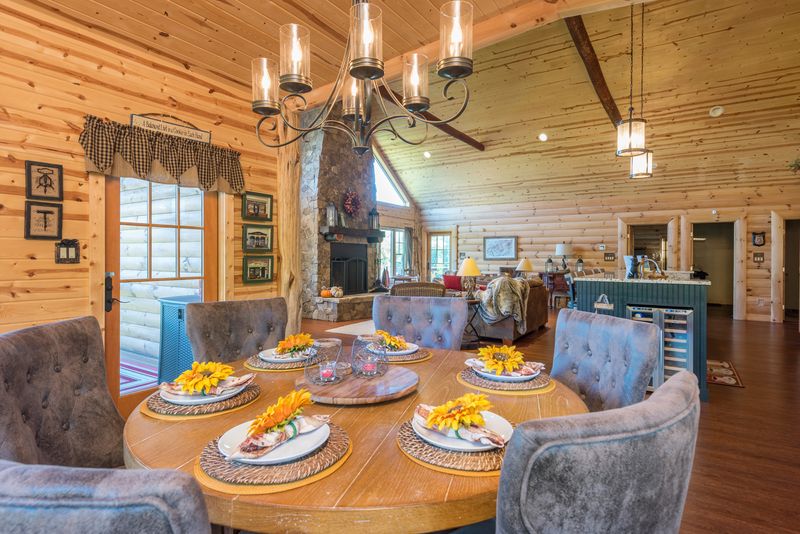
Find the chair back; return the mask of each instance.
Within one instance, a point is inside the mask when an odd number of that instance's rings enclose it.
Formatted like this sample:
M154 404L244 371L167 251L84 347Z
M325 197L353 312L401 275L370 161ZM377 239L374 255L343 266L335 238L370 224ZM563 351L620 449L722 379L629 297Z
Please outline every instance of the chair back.
M451 297L417 297L379 296L374 299L372 316L376 329L386 331L393 335L401 335L408 341L427 348L460 350L464 331L468 316L468 306L465 299Z
M570 309L561 309L556 328L552 376L580 395L591 411L597 411L618 408L642 401L659 355L660 348L658 327L652 324Z
M390 295L395 296L430 297L444 297L446 292L446 288L443 284L427 282L407 282L393 285L390 291Z
M263 350L276 347L279 341L285 337L288 314L285 299L279 298L187 304L186 312L186 328L195 360L200 362L209 361L229 362L252 356Z
M122 438L124 422L117 410L108 388L102 335L97 320L92 316L41 325L0 335L0 458L30 464L40 463L87 467L117 467L123 464Z
M582 532L592 533L623 532L678 533L692 469L700 413L699 390L696 377L687 371L681 371L656 390L648 400L628 407L601 412L523 422L516 428L507 447L501 473L497 502L497 533Z
M140 534L202 534L211 532L205 501L199 486L190 474L173 470L133 470L73 468L48 465L26 465L0 460L0 515L3 519L3 532L47 533L52 532L92 533L133 532Z

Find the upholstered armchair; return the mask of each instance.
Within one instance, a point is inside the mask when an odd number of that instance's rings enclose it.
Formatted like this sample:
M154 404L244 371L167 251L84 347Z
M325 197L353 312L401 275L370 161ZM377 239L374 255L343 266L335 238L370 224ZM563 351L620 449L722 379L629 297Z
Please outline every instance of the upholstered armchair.
M462 339L468 316L468 306L466 300L460 298L440 297L419 297L377 296L373 302L373 319L376 329L384 330L394 335L402 335L408 341L424 347L457 350L461 347Z
M37 326L0 335L0 458L30 464L51 464L86 467L117 467L123 464L122 436L124 423L109 392L106 376L103 341L98 322L92 316Z
M395 296L432 297L445 297L446 289L443 284L426 282L407 282L393 285L390 290L390 295Z
M584 400L590 411L597 411L618 408L642 401L659 356L660 344L658 327L652 324L563 308L559 314L556 327L552 376L572 389Z
M199 534L211 532L203 495L198 485L189 474L170 470L127 470L71 468L58 466L26 465L0 460L0 514L3 532L47 533L70 532L86 534L120 532L143 534Z
M700 410L697 378L687 371L680 371L656 390L648 400L623 408L573 416L530 421L520 424L515 430L506 451L501 474L497 503L497 533L579 532L584 533L625 532L678 533L692 468Z
M186 312L186 328L195 360L200 362L209 361L228 362L249 357L263 350L277 346L278 342L285 337L288 315L286 301L281 298L187 304Z

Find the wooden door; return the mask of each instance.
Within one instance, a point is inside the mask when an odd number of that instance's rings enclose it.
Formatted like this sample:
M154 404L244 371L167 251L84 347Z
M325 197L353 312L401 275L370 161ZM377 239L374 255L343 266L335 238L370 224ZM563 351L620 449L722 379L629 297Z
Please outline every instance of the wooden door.
M108 177L106 183L106 260L107 282L111 287L111 305L106 307L106 334L105 341L107 374L110 390L116 400L121 413L125 416L156 387L160 341L160 298L195 293L199 300L210 301L217 299L218 261L217 194L203 194L199 189L160 184L132 178Z

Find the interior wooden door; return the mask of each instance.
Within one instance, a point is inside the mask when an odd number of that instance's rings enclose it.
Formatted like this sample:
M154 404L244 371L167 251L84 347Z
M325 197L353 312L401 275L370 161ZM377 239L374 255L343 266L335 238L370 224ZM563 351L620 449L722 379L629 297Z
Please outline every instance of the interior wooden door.
M157 376L160 345L160 298L182 295L196 295L199 301L216 301L218 288L218 262L217 193L205 194L198 189L159 184L132 178L108 177L106 183L106 281L110 291L107 295L105 341L107 373L109 387L123 416L127 416L141 400L154 391L158 383Z

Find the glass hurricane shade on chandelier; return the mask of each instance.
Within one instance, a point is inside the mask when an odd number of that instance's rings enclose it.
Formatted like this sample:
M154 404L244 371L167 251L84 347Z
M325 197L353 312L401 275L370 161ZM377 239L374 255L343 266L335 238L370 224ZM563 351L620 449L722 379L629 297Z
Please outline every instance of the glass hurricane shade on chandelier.
M354 0L350 12L350 29L342 62L332 89L325 103L307 127L295 126L287 117L287 103L293 99L295 111L305 111L308 105L303 94L312 91L310 33L308 29L297 24L287 24L280 27L280 62L265 58L255 58L252 62L252 110L262 116L256 127L257 139L266 146L276 148L288 145L315 131L337 131L350 136L356 154L369 152L373 135L383 132L412 145L419 145L426 139L410 140L400 134L394 121L402 120L406 128L414 128L419 122L428 125L446 124L463 115L469 101L469 92L465 79L473 73L473 6L468 2L458 0L446 2L440 9L439 59L435 67L439 76L448 80L443 89L444 98L451 101L449 94L452 84L462 85L464 92L463 102L454 115L444 120L432 120L424 114L430 108L429 85L429 62L426 54L410 53L403 56L401 98L393 91L384 77L382 14L380 8L366 0ZM274 132L278 125L278 116L295 135L278 144L266 142L261 135L262 124L271 119L268 129ZM336 119L330 117L335 104L342 99L342 118ZM389 114L384 103L385 98L399 108L399 113ZM372 116L375 104L381 113L380 119ZM281 90L289 94L280 96Z

